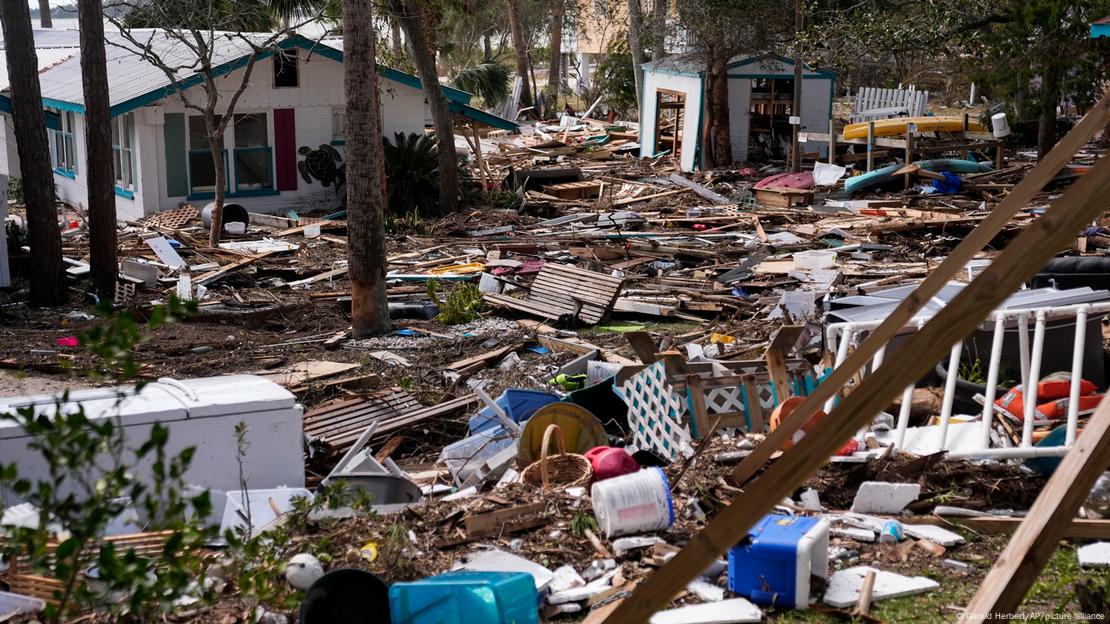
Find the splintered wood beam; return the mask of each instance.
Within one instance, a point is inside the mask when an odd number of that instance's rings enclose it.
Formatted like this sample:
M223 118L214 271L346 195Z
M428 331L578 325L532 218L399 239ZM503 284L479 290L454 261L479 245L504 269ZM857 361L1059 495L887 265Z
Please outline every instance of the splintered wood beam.
M906 297L868 337L815 390L778 428L772 431L732 473L732 481L737 485L742 485L760 470L777 450L831 398L841 390L908 321L929 301L980 251L1003 229L1089 140L1110 121L1110 94L1106 94L1100 101L991 212L975 229L970 232L939 266L931 270L916 290Z
M606 624L643 624L722 554L737 544L756 522L823 465L857 430L893 401L900 390L921 377L950 350L950 346L973 332L980 322L1024 282L1035 275L1056 252L1065 247L1084 226L1104 210L1110 191L1110 158L1103 158L1060 197L1044 215L1031 224L974 280L920 330L909 337L901 350L870 376L827 417L823 419L703 529L674 558L650 576L606 620Z
M1050 558L1097 479L1110 464L1110 401L1103 400L1072 448L1066 454L990 571L964 613L964 621L979 621L987 619L1000 619L1000 615L1014 613Z

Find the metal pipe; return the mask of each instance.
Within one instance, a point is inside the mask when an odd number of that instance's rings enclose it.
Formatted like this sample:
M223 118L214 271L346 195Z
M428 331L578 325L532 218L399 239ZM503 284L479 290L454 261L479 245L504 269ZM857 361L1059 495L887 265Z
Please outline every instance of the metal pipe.
M897 425L895 441L895 450L903 448L912 404L914 385L910 383L903 392L902 399Z
M1040 378L1040 371L1043 352L1045 328L1046 324L1044 311L1038 311L1036 318L1032 350L1029 367L1029 382L1023 386L1024 398L1022 446L1029 447L1033 445L1032 438L1034 420L1038 414L1036 410L1037 402L1037 389Z
M1018 324L1019 351L1021 372L1021 382L1023 386L1027 386L1029 379L1030 356L1028 330L1028 318L1027 314L1023 313L1017 316Z
M1077 431L1080 391L1083 372L1083 359L1087 318L1089 308L1085 307L1077 311L1076 318L1071 375L1065 445L1070 447L1075 442Z
M982 413L981 442L982 448L989 448L994 403L996 397L1001 356L1005 332L1005 319L999 315L995 320L991 351L983 409Z
M847 357L848 348L851 341L855 334L853 329L846 327L841 336L834 365L834 369L839 368ZM823 406L826 413L831 412L836 403L836 395L827 400Z
M940 450L946 449L947 435L954 402L954 398L963 343L959 341L951 348L940 419Z
M945 457L950 460L978 459L1022 459L1044 457L1063 457L1071 447L1064 446L1046 447L1031 446L1027 447L996 448L956 451L949 451Z

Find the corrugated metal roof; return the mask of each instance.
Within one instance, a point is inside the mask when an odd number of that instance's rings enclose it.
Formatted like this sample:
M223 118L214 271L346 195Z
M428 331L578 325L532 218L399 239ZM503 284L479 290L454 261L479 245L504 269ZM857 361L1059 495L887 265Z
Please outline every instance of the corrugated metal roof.
M164 65L173 69L174 78L179 82L196 75L200 67L197 54L185 43L161 30L135 30L133 35L143 45L142 50L119 35L107 36L106 57L110 105L115 106L173 85L173 81L167 74L148 59L147 55L160 59ZM83 106L83 94L79 54L75 54L41 73L40 80L43 98ZM212 65L217 66L248 56L252 50L252 45L262 45L272 36L264 34L217 33L212 36Z
M79 31L73 30L34 29L33 33L39 70L43 70L56 64L78 52L79 46ZM0 91L7 90L10 84L7 64L0 61ZM5 50L5 46L2 33L0 33L0 55Z

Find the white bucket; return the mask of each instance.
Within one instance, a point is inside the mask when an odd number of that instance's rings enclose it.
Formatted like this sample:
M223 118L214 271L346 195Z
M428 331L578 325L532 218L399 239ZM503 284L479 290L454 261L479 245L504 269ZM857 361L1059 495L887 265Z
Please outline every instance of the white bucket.
M992 129L994 137L1001 139L1002 138L1010 135L1011 131L1008 125L1007 118L1005 113L997 113L991 116Z
M651 467L629 474L595 483L591 490L594 513L600 528L610 537L666 529L673 523L675 514L668 481L662 470L656 467Z

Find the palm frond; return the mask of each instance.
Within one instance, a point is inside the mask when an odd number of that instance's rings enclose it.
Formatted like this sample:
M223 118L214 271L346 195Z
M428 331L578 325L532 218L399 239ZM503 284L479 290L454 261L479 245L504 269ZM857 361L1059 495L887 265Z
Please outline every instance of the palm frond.
M485 62L462 70L456 75L453 81L455 87L481 97L487 106L497 106L506 100L509 95L509 69L505 66L495 62Z

